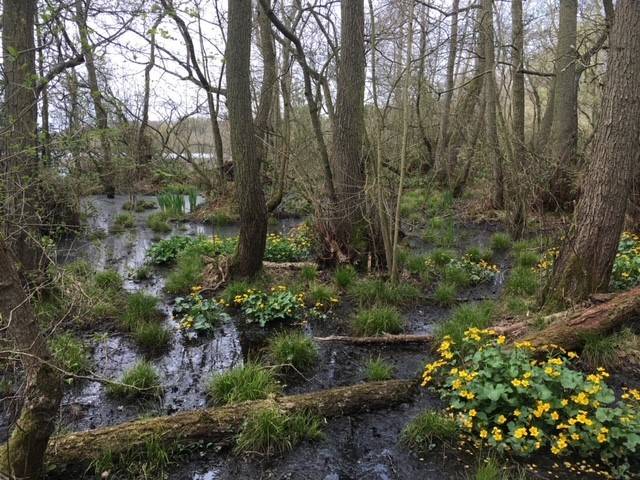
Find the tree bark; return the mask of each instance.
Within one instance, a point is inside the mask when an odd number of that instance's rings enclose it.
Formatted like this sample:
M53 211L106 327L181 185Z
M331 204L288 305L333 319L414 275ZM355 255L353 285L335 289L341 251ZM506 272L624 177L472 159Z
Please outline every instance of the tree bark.
M580 199L576 208L573 227L554 265L552 276L545 289L544 299L547 304L575 302L585 298L591 293L606 290L609 285L610 276L624 222L626 208L633 181L638 172L637 164L640 156L640 65L637 60L637 53L640 49L640 3L630 0L620 0L610 38L609 61L599 123L593 143L590 162L585 176Z
M40 222L36 213L35 200L36 196L38 164L36 131L37 125L37 96L34 79L37 77L35 60L34 23L36 12L36 2L32 0L10 0L3 3L3 22L2 35L4 78L3 131L3 154L2 163L4 187L2 194L4 204L2 223L3 232L8 245L18 260L19 266L23 271L33 271L38 269L42 256L42 250L37 243L37 233Z
M484 89L486 106L485 111L486 145L487 151L492 160L494 188L492 201L494 208L499 209L503 208L504 204L504 179L502 155L500 149L497 131L497 95L495 73L496 64L495 59L494 31L493 20L493 0L483 0L482 5L483 5L482 28L484 36L485 46L485 65L487 72L484 78Z
M575 188L573 184L573 179L577 162L577 99L576 68L577 54L576 50L577 40L577 0L568 0L560 2L560 14L558 44L556 56L553 126L551 134L551 153L554 172L551 182L550 189L551 201L561 208L567 208L575 196Z
M235 168L236 194L239 209L240 229L238 247L231 266L231 274L242 277L251 277L260 271L266 245L267 215L265 199L260 177L261 159L258 155L251 106L250 71L252 5L250 0L235 0L229 3L227 48L226 52L227 72L227 102L231 139L231 147Z
M95 63L94 49L90 42L87 20L88 12L84 11L83 0L75 0L75 19L80 37L81 49L85 59L85 63L87 71L87 78L95 112L96 120L96 126L98 130L103 157L102 162L99 169L102 183L107 197L113 198L115 194L115 173L112 156L111 143L109 138L108 125L108 113L103 102L103 98L97 75L97 69Z
M253 401L227 406L178 413L174 415L133 421L114 426L76 433L53 439L48 449L48 460L51 465L62 465L94 460L106 452L117 453L141 447L149 438L157 438L167 445L205 440L219 446L229 446L248 414L261 408L276 407L287 413L306 412L324 417L334 417L385 408L410 400L416 391L417 382L412 380L391 380L382 382L374 382L266 400Z
M365 51L364 40L364 0L346 0L341 3L341 49L338 64L335 115L336 119L333 134L333 162L337 200L332 220L335 244L338 251L336 257L343 255L350 260L356 256L352 243L357 232L363 226L364 174L363 158L364 124Z
M14 266L14 261L4 242L0 238L0 269L3 273L0 283L0 327L5 334L10 346L22 363L26 379L23 394L21 411L8 442L0 448L0 472L12 478L27 480L35 480L40 478L43 471L43 461L48 440L54 429L62 394L61 378L58 373L49 363L51 359L45 339L40 332L38 323ZM8 2L5 2L5 9L9 8Z

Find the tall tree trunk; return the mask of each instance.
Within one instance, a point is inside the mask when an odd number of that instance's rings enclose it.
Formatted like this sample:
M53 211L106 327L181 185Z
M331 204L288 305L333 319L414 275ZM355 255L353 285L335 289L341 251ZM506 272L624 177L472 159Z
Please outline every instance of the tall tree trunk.
M41 109L40 113L42 126L41 129L41 134L38 140L40 147L42 165L49 166L51 161L51 153L50 144L51 138L50 131L49 108L49 90L46 84L42 89L40 94L41 102ZM46 43L42 30L39 26L37 29L38 57L38 71L41 78L45 77L45 63L44 52Z
M83 0L75 0L75 21L79 31L81 47L85 60L85 64L87 71L87 79L93 103L96 119L96 126L98 130L102 150L103 158L99 168L102 182L107 197L113 198L115 194L115 172L112 158L111 143L109 138L108 125L108 113L104 105L100 86L98 80L94 54L94 49L90 42L87 20L88 13L84 9Z
M577 88L576 84L577 38L577 0L563 0L560 4L560 12L558 44L556 56L554 108L553 113L553 127L551 137L551 155L554 172L550 186L551 201L558 207L566 209L575 197L575 189L573 182L577 160Z
M335 112L336 118L333 136L333 163L335 170L335 183L337 199L332 220L338 254L345 254L349 259L354 257L352 241L358 229L363 229L364 174L363 161L364 122L365 55L364 38L364 0L346 0L341 3L341 48L338 62L337 87Z
M510 232L516 238L521 238L525 233L527 222L527 202L526 187L528 179L524 177L526 171L525 124L525 95L524 74L522 70L524 66L523 13L522 0L512 0L512 44L511 48L512 80L511 96L512 106L512 137L514 165L511 186L512 191L508 200L511 205L510 212Z
M37 95L34 86L34 80L37 76L35 63L34 22L36 11L36 2L32 0L10 0L3 3L3 22L2 35L4 78L4 112L5 129L2 164L4 179L4 209L2 222L3 230L7 243L18 259L21 268L25 271L33 271L37 269L42 258L42 251L37 242L37 233L40 222L36 213L34 202L38 168L36 131L37 125Z
M260 51L262 56L263 76L260 91L258 107L255 120L255 125L259 140L258 149L260 158L265 162L269 151L268 147L273 127L271 124L271 118L274 95L274 90L277 85L277 61L273 33L271 27L271 23L266 13L271 7L265 9L259 5L257 9L257 23L259 28L260 46ZM272 0L266 0L269 4Z
M593 144L590 163L585 176L581 196L576 208L573 228L555 263L552 276L545 290L544 300L549 304L579 301L594 292L607 290L620 236L623 226L628 197L638 168L637 164L640 157L640 67L636 54L640 51L640 3L634 0L619 0L610 38L609 59L600 117Z
M502 155L500 149L497 131L497 94L495 72L496 68L493 17L493 0L482 0L483 9L482 26L485 44L485 63L486 73L484 77L484 90L486 106L485 112L486 146L488 154L491 158L493 167L493 208L502 209L504 205L504 179Z
M261 160L258 155L251 106L250 69L252 14L251 0L235 0L229 3L227 45L225 56L227 64L227 102L231 139L231 147L235 168L236 193L240 219L240 230L238 246L232 265L232 274L245 277L253 276L261 270L266 242L267 218L265 200L260 177Z
M443 180L446 179L448 184L451 185L452 168L448 161L449 157L447 153L450 138L449 127L454 85L454 72L457 53L458 35L458 20L459 0L454 0L452 5L453 13L451 20L451 31L446 73L445 94L437 146L437 160L436 173L437 177Z
M0 472L12 478L24 480L33 480L40 479L43 471L43 460L49 438L54 429L62 394L62 386L60 374L50 364L51 359L45 339L42 335L30 304L14 266L14 261L5 243L0 238L0 269L3 273L0 283L0 327L6 336L11 348L22 362L25 374L25 386L23 390L22 409L9 440L0 451ZM9 2L4 2L5 14L10 7ZM23 3L25 0L19 0L14 3ZM18 6L11 6L18 11Z

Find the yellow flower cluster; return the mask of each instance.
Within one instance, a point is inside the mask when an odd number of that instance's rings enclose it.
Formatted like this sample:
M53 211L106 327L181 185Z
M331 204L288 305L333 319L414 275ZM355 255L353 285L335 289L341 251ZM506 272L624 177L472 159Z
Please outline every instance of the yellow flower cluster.
M488 329L480 329L475 327L471 327L464 332L464 339L468 341L477 342L481 341L488 336L495 336L498 334L494 330Z
M629 400L632 399L640 402L640 390L638 389L625 389L625 392L622 394L621 398L625 400Z
M483 259L482 259L476 264L484 270L490 271L496 273L500 271L497 265L487 262Z

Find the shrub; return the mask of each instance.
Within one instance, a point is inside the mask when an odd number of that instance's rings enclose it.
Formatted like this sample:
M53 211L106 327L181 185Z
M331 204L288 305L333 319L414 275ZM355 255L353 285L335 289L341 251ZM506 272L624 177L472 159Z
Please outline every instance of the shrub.
M356 281L357 277L357 273L353 266L349 265L344 265L336 268L334 276L336 285L342 289L347 289Z
M510 249L512 245L511 237L507 234L499 232L496 232L491 236L490 241L491 249L495 252L504 252Z
M318 358L318 350L312 339L308 336L301 332L281 332L270 340L267 349L270 358L277 364L286 366L290 365L295 369L300 371L305 370L313 366L316 362Z
M458 306L452 313L450 318L445 322L439 325L436 331L436 337L442 339L446 337L451 339L460 348L464 345L463 338L466 331L472 328L484 329L491 325L492 318L495 307L493 303L489 302L484 302L479 304L466 304Z
M162 324L155 322L143 322L135 326L133 332L133 337L137 345L149 354L156 354L166 349L170 342L172 337L171 332L165 328Z
M318 418L305 413L287 414L275 408L267 408L250 413L236 439L236 446L234 451L238 454L252 452L260 453L268 456L288 451L304 439L315 440L322 438L321 422Z
M373 358L368 361L365 368L365 376L368 381L380 381L387 380L392 378L393 368L391 365L386 362L380 357L374 359Z
M206 336L212 334L215 327L222 322L230 319L229 315L225 313L221 304L212 299L204 299L200 294L201 287L192 287L192 293L187 297L179 297L175 299L174 312L179 322L180 328L185 336L192 339L202 336Z
M69 333L65 333L52 338L49 341L52 355L54 359L60 366L65 371L75 375L80 375L88 373L91 367L91 361L88 349L84 343L80 339Z
M520 267L516 267L512 271L506 283L506 292L516 295L534 295L537 291L539 287L539 281L538 276L534 270L530 268Z
M158 374L154 368L149 362L141 361L136 364L132 367L124 372L118 383L112 383L107 386L107 393L115 397L127 400L138 398L143 398L147 399L154 398L159 398L163 394Z
M381 306L359 311L356 315L352 323L353 330L357 335L366 336L388 334L397 334L402 332L404 326L404 322L399 312L395 308Z
M457 290L456 286L450 283L446 282L440 282L437 286L434 292L434 301L439 305L446 307L452 306L456 302Z
M171 231L171 227L168 222L170 216L165 212L157 212L150 215L147 219L147 226L153 231L157 233L167 233Z
M443 444L450 444L459 436L459 430L457 422L444 412L432 411L425 411L416 417L406 425L401 434L401 441L410 448L416 452L422 454L426 453L433 449L438 443Z
M228 371L214 375L210 380L207 389L210 396L216 403L221 404L235 403L245 401L263 399L280 391L280 387L273 374L270 370L254 363L247 363L243 365L235 367Z
M112 290L119 290L122 286L122 279L118 272L114 270L106 270L101 272L97 272L94 277L94 282L96 286L101 289Z
M137 326L161 318L161 312L157 309L158 301L157 297L141 292L136 292L128 296L126 309L122 316L122 320L124 327L131 331L135 330Z
M617 472L624 472L629 460L640 450L640 390L625 390L619 401L605 381L609 374L601 367L596 373L586 374L572 367L572 361L578 356L574 352L565 353L554 346L545 346L537 350L528 342L515 343L514 347L506 346L505 338L490 330L472 328L466 331L462 341L470 353L457 355L453 348L459 348L451 338L445 337L438 348L439 359L427 365L423 374L423 386L434 383L442 399L447 402L461 427L482 442L502 453L506 450L521 455L528 455L547 448L556 456L579 454L583 456L599 456L604 463L616 464Z

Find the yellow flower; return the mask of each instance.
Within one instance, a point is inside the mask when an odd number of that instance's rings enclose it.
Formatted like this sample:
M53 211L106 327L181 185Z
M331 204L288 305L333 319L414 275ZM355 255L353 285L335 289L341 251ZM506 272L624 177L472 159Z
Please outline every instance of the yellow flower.
M497 420L497 423L500 424L504 424L507 420L507 419L504 415L500 415Z
M488 437L488 433L487 430L483 429L479 431L479 434L480 438L485 439Z
M495 441L498 442L502 441L503 439L503 434L501 429L497 427L494 427L492 430L492 434Z
M538 428L534 426L529 427L529 431L530 435L536 438L540 435L540 432Z
M553 419L551 420L557 421L559 418L559 414L555 411L553 411L550 415L550 417Z
M504 335L500 335L497 340L497 343L500 345L504 344L506 340L506 337Z
M468 413L470 417L475 417L477 415L477 411L475 409L471 409Z
M514 436L517 440L518 439L525 437L527 434L527 429L524 427L519 427L521 428L517 428L514 432Z

